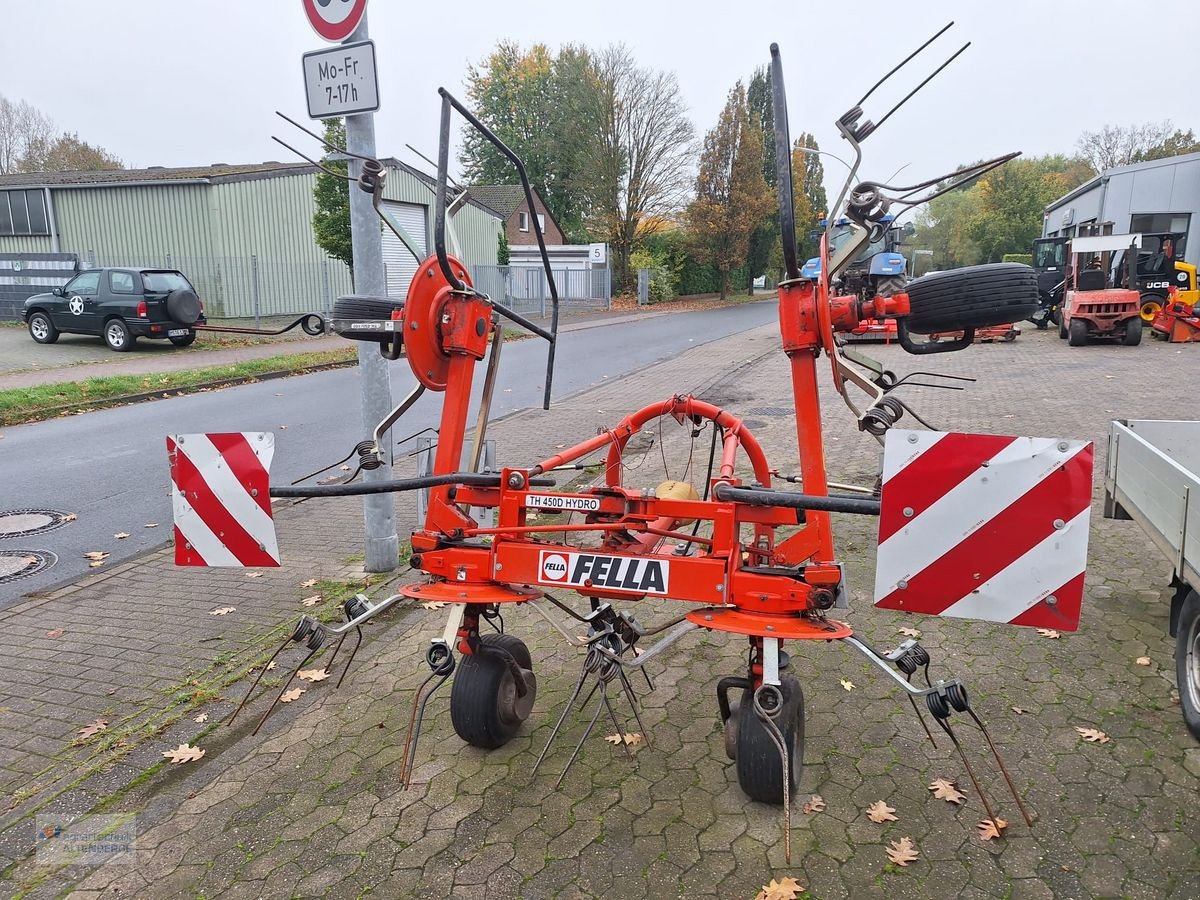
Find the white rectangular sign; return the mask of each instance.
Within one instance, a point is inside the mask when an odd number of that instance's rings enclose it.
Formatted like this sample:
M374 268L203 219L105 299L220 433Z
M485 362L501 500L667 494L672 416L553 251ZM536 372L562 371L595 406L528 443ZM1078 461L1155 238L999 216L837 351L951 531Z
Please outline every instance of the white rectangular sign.
M600 498L552 495L530 494L525 497L525 507L530 508L570 511L598 511L600 507Z
M593 264L605 264L607 261L607 243L593 243L589 245L589 262Z
M380 106L373 40L304 53L302 59L309 118L319 119L343 116L377 110Z

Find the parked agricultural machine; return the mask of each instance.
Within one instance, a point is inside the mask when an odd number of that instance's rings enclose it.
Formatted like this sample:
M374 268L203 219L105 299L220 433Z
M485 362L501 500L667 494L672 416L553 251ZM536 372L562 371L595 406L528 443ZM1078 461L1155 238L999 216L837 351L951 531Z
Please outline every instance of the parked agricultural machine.
M1037 306L1036 276L1027 266L1003 264L960 270L904 290L837 294L830 285L867 246L886 232L892 211L924 203L1014 158L1015 152L910 186L856 181L864 142L908 97L874 123L861 108L876 89L947 30L947 25L876 84L835 123L855 159L833 209L848 219L847 238L835 247L827 230L820 242L819 271L804 273L797 265L787 109L779 48L771 46L771 79L785 276L780 284L779 331L791 371L797 444L798 475L782 476L743 420L728 409L683 392L653 402L582 442L538 459L509 460L496 471L478 471L502 345L500 319L506 318L548 341L544 409L550 405L559 302L539 223L534 220L555 316L545 330L474 288L465 267L446 251L447 174L452 113L456 112L512 162L532 207L530 184L520 159L454 97L442 89L434 254L418 268L404 303L378 298L339 299L330 328L348 338L376 341L389 360L404 354L417 386L355 451L364 469L385 464L385 433L425 390L444 394L432 475L378 482L268 486L265 462L270 435L175 436L171 442L179 562L204 563L215 541L236 559L260 552L263 541L231 547L198 523L216 466L228 491L232 475L254 501L254 516L271 513L265 496L308 498L429 490L427 513L411 536L411 565L425 577L378 602L362 594L344 603L345 623L334 627L304 615L283 647L301 645L305 662L337 639L327 670L346 636L383 611L406 601L446 603L444 630L420 651L429 675L412 699L400 781L412 779L429 698L454 675L449 705L454 731L468 744L489 750L509 742L536 707L538 679L529 646L505 628L512 606L526 606L549 620L568 643L581 647L581 670L533 769L540 768L572 710L594 701L588 726L558 778L560 784L602 715L624 737L618 703L639 723L641 703L635 684L666 651L697 631L733 634L746 642L746 668L715 683L726 748L746 795L785 809L785 842L790 860L790 808L804 759L804 680L784 648L787 640L843 644L862 654L906 694L932 742L918 699L956 749L991 821L997 817L950 719L960 712L979 728L1026 822L1033 823L960 679L930 677L931 655L913 638L883 652L870 647L845 620L848 592L834 541L832 513L880 518L876 603L884 608L1072 630L1079 620L1091 493L1091 445L1083 442L896 429L906 412L923 423L900 394L926 372L900 378L842 344L842 338L870 319L894 319L898 343L910 353L927 355L970 347L976 329L1024 320ZM629 483L623 454L638 433L673 422L698 433L710 430L713 454L701 490L678 484L648 490ZM862 431L884 445L882 489L830 485L818 387L821 356L829 361L828 374ZM574 491L556 490L555 474L595 463L603 465L603 483ZM685 603L682 613L650 629L629 611L637 604ZM375 160L362 160L358 186L374 195L377 210L385 171ZM477 366L488 360L469 452L469 407ZM565 523L539 524L533 515L546 509L567 513ZM915 335L962 331L954 342L919 341ZM495 525L482 525L468 511L495 510ZM549 420L543 433L561 448Z

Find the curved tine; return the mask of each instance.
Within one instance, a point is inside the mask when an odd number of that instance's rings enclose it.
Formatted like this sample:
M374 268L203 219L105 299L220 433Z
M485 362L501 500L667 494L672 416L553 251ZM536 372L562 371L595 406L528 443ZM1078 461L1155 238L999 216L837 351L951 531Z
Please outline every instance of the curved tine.
M402 752L402 765L399 778L403 783L408 764L410 746L412 742L414 723L415 725L418 704L421 696L428 684L438 675L435 670L425 679L414 694L410 712L410 718L404 746Z
M284 141L276 136L272 136L272 139L283 146L290 151L331 176L351 182L357 182L358 179L349 176L349 175L334 171L328 168L320 162L312 159Z
M323 668L324 672L329 673L346 638L346 633L342 633L339 637L330 656L327 660Z
M616 728L617 734L625 751L626 757L632 760L633 756L632 752L629 748L624 731L619 723L614 710L608 697L607 686L607 682L601 682L601 688L600 693L602 703L607 710L610 718Z
M335 686L335 690L339 688L350 668L363 639L362 631L360 626L356 626L357 637L356 642L352 650L349 658L338 681Z
M310 651L297 665L281 688L278 694L253 731L251 736L256 736L258 732L269 716L277 705L296 675L308 661L321 648L310 650Z
M1000 770L1028 827L1033 827L1033 821L1024 804L985 725L969 705L967 711L981 731L993 754Z
M932 431L938 430L936 428L928 423L907 404L898 398L893 398L898 404L923 426Z
M310 130L297 122L285 114L277 110L275 114L288 122L295 127L312 137L328 149L353 157L363 161L376 161L371 157L365 156L355 153L350 152L346 148L338 146L329 142L322 136Z
M532 770L531 777L535 776L540 766L563 724L568 713L579 696L584 682L589 673L588 669L582 669L576 684L572 696L562 708L562 712Z
M602 704L596 703L595 712L587 728L581 737L571 756L555 784L555 789L557 790L566 776L578 755L583 745L591 733L595 726L602 708Z
M914 698L911 694L907 694L908 698L922 726L934 749L937 749L936 742ZM905 678L911 685L911 676L909 675Z
M873 94L875 90L885 82L900 69L956 23L952 20L921 45L874 84L855 105L860 106Z
M791 860L791 837L790 770L785 740L777 724L762 708L758 703L754 702L754 711L763 723L765 729L780 756L782 775L782 785L784 797L784 805L785 827L784 831L785 843L785 860L790 866Z
M226 723L227 726L231 726L238 715L247 703L269 666L288 645L292 640L290 635L284 642L272 655L264 665L256 677L247 693L233 714Z
M415 759L419 737L427 704L433 695L448 679L453 669L438 676L439 680L427 691L421 701L417 712L413 737L409 751L404 787L406 791L411 785L412 776L415 769Z
M961 745L949 724L947 720L934 718L935 720L951 740L962 761L970 779L981 800L988 817L999 833L1000 829L998 821L967 757Z
M627 677L622 670L618 670L623 689L629 701L642 736L648 748L652 747L649 734L642 720L640 714L639 705L637 701Z

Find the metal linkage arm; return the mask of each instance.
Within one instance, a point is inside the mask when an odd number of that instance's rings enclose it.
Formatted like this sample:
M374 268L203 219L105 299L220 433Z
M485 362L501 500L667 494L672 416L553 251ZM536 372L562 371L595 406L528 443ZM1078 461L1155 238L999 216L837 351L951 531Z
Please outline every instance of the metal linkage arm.
M805 510L851 513L867 515L880 515L880 500L843 497L833 497L755 488L737 488L721 482L714 489L714 496L717 501L742 503L755 506L773 506Z
M436 475L369 483L319 485L313 486L278 486L269 488L269 496L282 498L352 496L378 493L403 492L447 485L462 485L478 487L500 487L502 478L498 475L467 473L451 473L444 475ZM557 481L549 478L530 478L529 485L539 487L553 487Z

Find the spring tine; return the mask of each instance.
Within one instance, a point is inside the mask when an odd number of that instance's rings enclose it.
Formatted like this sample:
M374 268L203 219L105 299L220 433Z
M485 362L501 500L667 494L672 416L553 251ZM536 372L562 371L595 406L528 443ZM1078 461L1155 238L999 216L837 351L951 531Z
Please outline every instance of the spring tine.
M784 829L785 849L785 860L787 864L791 865L791 817L790 794L790 772L786 744L782 734L774 720L763 714L762 710L755 704L755 712L763 723L768 734L780 755L781 762L785 825Z
M564 706L558 720L534 766L531 776L535 776L550 747L562 726L568 713L579 696L588 673L587 669L582 669L571 697Z
M317 651L317 649L310 650L295 668L283 685L270 706L252 733L255 737L269 716L277 705L290 684L296 675Z
M644 740L649 749L651 745L649 733L643 723L640 716L639 706L633 693L632 688L625 673L622 669L619 673L622 688L630 704Z
M230 726L247 703L261 679L270 665L288 644L292 642L291 637L289 637L284 642L275 652L265 664L256 677L249 690L235 711L225 725Z
M415 766L415 759L418 742L426 707L429 700L439 687L447 681L451 673L447 672L437 677L438 679L422 698L416 715L415 724L408 756L404 784L404 789L407 790L411 785L411 781Z
M913 696L909 693L908 697L914 711L918 718L934 749L937 749L936 742ZM907 675L905 680L911 683L911 675Z
M967 711L979 728L994 755L998 766L1028 827L1033 827L1033 821L1024 804L985 725L972 708L968 706Z
M339 638L330 656L327 660L323 668L324 672L329 673L335 661L345 639L345 634L342 634Z
M947 733L959 755L989 818L998 832L1001 830L996 817L960 743L947 721L943 719L937 719L938 724Z
M563 770L555 784L556 791L560 786L570 768L577 757L583 745L593 730L602 709L602 704L598 702L595 707L595 712L588 726L577 745Z
M608 696L606 682L601 682L601 687L600 694L603 705L607 710L616 730L627 757L632 760L633 756L632 752L629 748L624 731L618 721Z
M419 700L428 685L438 673L433 672L425 679L414 694L410 712L410 718L404 746L402 753L402 766L400 774L400 779L403 783L408 764L409 750L411 745Z
M349 658L338 681L335 686L335 691L340 686L351 666L358 650L362 643L363 637L360 625L355 627L357 635L355 644L351 651Z

